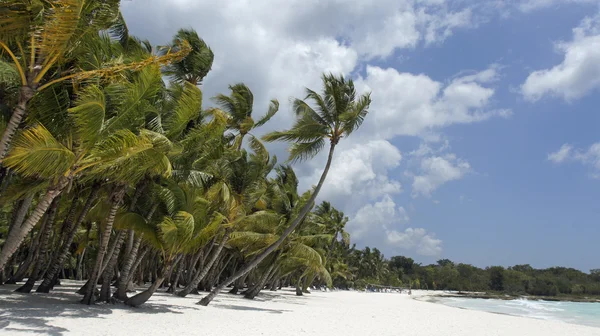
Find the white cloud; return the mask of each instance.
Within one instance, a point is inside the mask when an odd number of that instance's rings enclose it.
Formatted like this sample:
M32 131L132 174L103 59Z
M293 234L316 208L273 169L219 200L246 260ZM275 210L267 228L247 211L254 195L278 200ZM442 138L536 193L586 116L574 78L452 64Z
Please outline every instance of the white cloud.
M365 244L375 242L380 247L382 242L386 244L386 249L390 250L394 253L414 252L420 255L427 256L439 255L442 250L442 240L436 239L434 234L428 233L424 228L408 228L402 229L401 227L407 225L410 219L404 207L397 207L394 201L386 194L381 200L372 204L368 204L359 209L355 215L348 223L347 228L353 239L358 239Z
M426 229L420 228L407 228L405 231L401 232L393 230L387 232L387 238L388 242L399 248L407 250L416 249L416 253L425 256L433 256L440 255L442 251L442 241L436 238L431 234L427 233Z
M567 4L571 5L576 4L591 4L598 3L598 0L518 0L516 3L519 9L524 12L527 12L544 8L561 5Z
M335 157L322 190L319 198L329 200L336 204L344 204L344 208L351 209L356 206L361 206L363 202L379 198L384 195L392 195L402 192L401 182L389 178L387 173L399 165L402 159L400 151L388 141L382 140L373 140L363 144L359 143L355 144L350 143L341 145L340 150ZM314 167L311 174L302 178L302 184L307 187L317 182L324 168L324 162L316 160L310 163Z
M570 156L572 148L572 146L568 144L563 144L560 149L555 152L548 154L548 160L549 160L556 163L560 163L566 160Z
M557 151L548 155L548 160L558 163L562 163L568 161L578 162L587 166L591 167L592 171L589 175L594 178L600 178L600 142L592 144L588 149L573 149L571 145L565 144Z
M434 130L454 124L466 124L482 121L495 116L507 116L508 112L503 110L495 110L490 107L495 90L482 84L490 84L497 75L497 66L493 66L481 72L453 79L449 84L438 82L423 74L401 73L392 68L383 69L375 66L367 66L367 76L358 80L357 85L362 91L372 91L372 112L366 121L361 134L375 135L385 138L391 138L402 135L415 136L425 136Z
M412 186L413 196L430 196L432 192L440 186L450 181L461 179L466 174L471 170L470 164L464 160L458 159L452 154L448 154L443 157L439 156L428 157L421 160L420 171L419 175L414 176Z
M564 53L564 59L561 63L549 69L545 69L532 72L521 87L521 91L525 98L531 101L536 101L546 95L557 96L568 101L579 98L591 92L600 88L600 14L595 17L589 17L583 20L579 26L573 29L573 39L568 42L560 42L555 44L558 52Z
M169 1L148 0L144 1L124 1L121 6L132 34L149 39L154 45L169 42L179 27L195 29L215 52L215 62L202 87L205 105L212 104L208 97L228 92L227 85L239 82L245 82L254 93L256 115L263 114L271 97L281 101L280 112L257 135L269 130L289 128L293 119L287 101L291 97L304 97L304 87L319 89L321 73L329 71L348 75L367 64L367 75L355 81L358 89L373 91L373 102L370 114L359 131L339 145L333 166L320 196L346 212L352 213L377 200L394 196L403 190L400 182L389 175L400 165L402 154L390 141L397 136L417 136L428 139L439 138L441 129L450 125L474 123L496 116L506 116L508 111L492 109L495 90L493 85L500 68L493 66L480 72L462 75L449 81L437 81L424 74L403 73L368 65L372 61L398 55L398 49L424 47L441 43L459 30L476 27L482 21L477 4L465 1L450 3L445 0L383 0L370 3L358 0L289 0L283 6L278 0L225 0L218 6L206 1L179 0ZM326 152L313 160L295 167L304 188L316 183L324 165ZM409 221L406 212L395 208L394 219L398 223ZM269 144L269 150L281 157L286 144Z

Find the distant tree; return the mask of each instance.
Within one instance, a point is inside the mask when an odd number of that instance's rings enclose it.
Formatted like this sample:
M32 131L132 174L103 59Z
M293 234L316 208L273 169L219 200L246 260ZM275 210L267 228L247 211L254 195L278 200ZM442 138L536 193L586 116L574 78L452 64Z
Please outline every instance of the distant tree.
M490 279L490 283L489 285L491 290L499 291L503 291L504 289L504 273L505 271L503 267L499 266L489 267Z
M443 267L446 266L454 266L454 264L451 260L447 259L441 259L437 261L437 263L438 265Z

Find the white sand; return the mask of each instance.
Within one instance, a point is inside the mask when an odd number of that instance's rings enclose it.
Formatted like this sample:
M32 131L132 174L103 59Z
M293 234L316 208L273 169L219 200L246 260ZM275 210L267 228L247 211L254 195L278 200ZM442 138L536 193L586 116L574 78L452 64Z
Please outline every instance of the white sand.
M195 295L181 298L162 293L154 296L146 306L134 309L119 305L100 305L88 307L76 302L81 297L73 293L77 285L70 281L50 294L33 294L27 295L12 293L15 285L0 286L0 335L38 334L45 335L242 335L321 335L334 336L341 335L414 336L438 335L442 336L465 335L473 336L492 335L564 336L569 335L600 335L600 328L596 328L453 308L438 304L414 300L415 295L425 295L413 292L413 296L391 293L317 292L301 297L296 297L291 290L261 293L260 297L253 301L226 294L217 297L208 308L194 304L201 298Z

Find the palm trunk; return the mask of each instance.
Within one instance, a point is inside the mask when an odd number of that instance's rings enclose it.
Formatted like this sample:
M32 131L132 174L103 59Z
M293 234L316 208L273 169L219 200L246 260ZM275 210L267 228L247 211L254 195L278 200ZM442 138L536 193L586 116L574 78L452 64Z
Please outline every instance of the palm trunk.
M114 270L116 266L121 247L123 245L125 238L125 231L120 231L115 240L115 245L111 255L106 255L109 259L108 263L104 266L104 270L102 274L103 278L103 284L102 282L100 301L110 302L111 292L110 290L111 282L114 276Z
M82 280L83 278L83 267L82 269L83 262L87 248L84 248L80 256L78 261L77 268L76 280Z
M272 262L257 284L252 288L247 291L247 292L243 294L246 299L254 299L260 292L265 286L268 280L272 275L275 267L275 262Z
M297 281L296 286L295 292L296 291L296 296L303 296L303 292L301 287L302 283L302 277L301 275Z
M177 293L178 296L183 297L187 296L193 289L197 288L198 284L202 281L209 271L215 262L219 257L225 245L228 240L230 232L226 231L221 242L216 250L215 250L208 263L203 267L201 272L189 283L188 283L184 289Z
M19 228L15 226L11 232L9 233L0 253L0 269L3 269L10 258L17 250L26 236L35 226L46 212L55 198L60 194L69 183L71 178L69 177L61 176L56 184L48 189L46 193L39 201L31 214Z
M162 284L165 279L164 271L172 266L173 261L168 262L160 268L156 278L150 287L146 290L126 300L124 303L129 306L136 307L146 302L155 292Z
M48 249L50 238L55 220L58 206L60 201L60 195L53 200L53 201L46 215L46 222L44 226L43 233L40 239L39 250L38 256L34 266L34 268L26 283L14 291L18 292L25 293L30 293L36 282L43 274L47 264L48 259Z
M193 279L195 274L196 267L198 264L198 269L200 269L200 267L198 263L203 257L203 250L201 247L198 252L194 255L193 259L189 266L188 271L188 272L185 283L186 285L190 283Z
M12 142L13 137L16 133L17 129L19 128L21 123L27 114L27 105L33 97L35 93L35 89L29 86L22 86L19 91L19 97L18 102L12 113L12 115L8 123L0 140L0 160L4 159Z
M146 249L143 249L139 256L137 258L131 270L135 271L140 265L143 260L145 256L150 250L149 248L144 248ZM133 280L134 272L130 272L130 274L128 278L128 283L132 281ZM142 283L143 281L143 270L140 270L140 272L142 279Z
M90 286L86 289L86 293L82 301L82 303L89 305L93 303L93 298L96 290L96 286L105 255L107 251L108 244L112 230L112 227L119 207L122 201L125 191L125 185L117 185L111 196L111 201L112 205L107 219L103 234L99 243L99 247L95 265L90 278Z
M135 270L137 266L132 268L136 260L138 252L142 242L143 234L139 234L133 245L131 250L125 254L126 258L125 263L124 261L123 269L119 275L117 290L115 297L119 300L123 301L127 299L126 293L130 279L130 274L131 270ZM145 219L149 222L158 207L159 203L155 203L150 209Z
M201 305L206 306L227 286L254 268L271 253L276 250L296 227L301 223L312 207L315 200L318 194L321 189L331 165L335 147L335 143L331 142L328 158L325 168L315 189L310 198L302 208L298 216L282 234L278 240L258 255L244 267L235 273L220 284L198 303Z
M142 194L146 187L148 183L148 179L144 178L136 187L135 191L133 195L130 203L129 212L133 212L139 198ZM135 233L131 228L128 232L128 236L126 248L125 253L126 256L130 255L135 241Z
M172 264L167 273L165 277L166 283L163 281L164 286L168 285L172 277L173 272L175 268L180 261L183 256L182 254L181 254L177 256L175 260Z
M210 288L214 287L216 285L222 274L225 270L233 258L235 256L232 254L231 253L225 262L223 262L222 266L218 272L217 271L216 275L212 281L211 280Z
M179 257L179 262L181 262L181 264L177 268L177 272L174 280L171 282L169 287L167 291L169 293L174 293L174 292L177 288L179 280L181 276L183 270L186 266L186 262L185 260L181 261L183 257L183 255ZM178 261L176 261L173 267L177 266Z
M71 244L75 236L77 229L84 220L92 206L96 200L100 188L100 184L94 184L83 208L76 221L67 222L64 229L67 233L62 245L60 253L57 254L57 258L53 261L42 282L37 288L36 292L44 293L48 293L52 287L54 279L62 267L68 256Z

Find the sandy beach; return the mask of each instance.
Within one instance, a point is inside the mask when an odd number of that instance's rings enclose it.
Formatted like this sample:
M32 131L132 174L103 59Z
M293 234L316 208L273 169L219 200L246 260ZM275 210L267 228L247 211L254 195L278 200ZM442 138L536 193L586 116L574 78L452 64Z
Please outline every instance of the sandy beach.
M134 309L119 304L85 306L78 303L79 296L73 293L79 284L68 282L53 293L24 295L11 292L14 285L0 286L0 334L11 335L33 334L44 335L233 335L258 335L420 335L463 335L467 336L498 335L560 336L569 335L600 335L600 329L563 323L466 310L418 300L413 298L433 293L415 291L412 296L394 293L366 293L342 291L334 292L317 292L297 298L291 290L263 293L253 301L227 294L217 297L209 307L202 307L195 304L200 296L191 295L186 298L175 297L165 293L160 293L151 298L147 305Z

